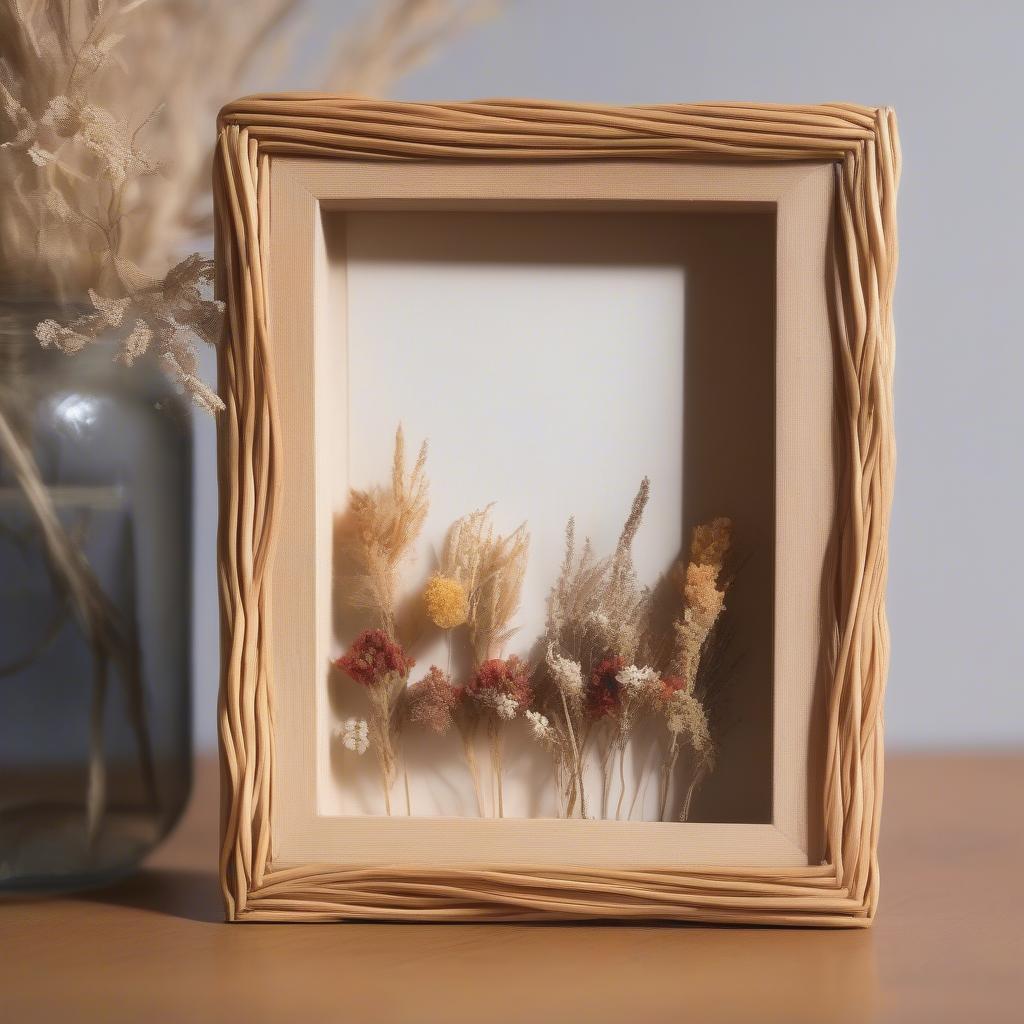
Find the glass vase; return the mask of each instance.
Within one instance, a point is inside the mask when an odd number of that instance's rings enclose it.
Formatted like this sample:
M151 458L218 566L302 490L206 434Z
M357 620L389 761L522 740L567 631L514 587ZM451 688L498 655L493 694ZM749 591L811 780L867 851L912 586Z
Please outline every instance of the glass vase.
M66 889L98 885L130 872L171 828L185 806L191 783L190 647L192 446L189 408L146 355L129 367L114 359L120 350L117 336L101 339L75 355L42 348L32 332L47 317L63 321L76 311L43 301L0 300L0 889Z

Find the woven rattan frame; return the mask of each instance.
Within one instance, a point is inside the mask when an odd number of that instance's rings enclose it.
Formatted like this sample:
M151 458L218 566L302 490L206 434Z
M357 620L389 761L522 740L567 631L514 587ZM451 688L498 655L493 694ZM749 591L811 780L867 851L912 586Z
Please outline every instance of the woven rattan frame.
M900 158L893 112L843 104L792 106L729 104L616 108L515 101L419 105L308 95L246 97L221 111L215 185L218 240L218 288L228 307L228 336L219 356L220 388L226 406L219 428L220 529L219 556L223 666L219 711L222 788L221 882L228 920L526 920L540 918L654 918L712 922L860 926L871 923L878 897L877 843L882 785L882 705L889 647L884 601L894 452L891 382L893 349L892 298L897 256L895 207ZM694 868L685 871L511 870L304 867L275 870L269 858L273 762L272 694L266 625L268 592L280 490L280 436L269 356L266 278L270 165L275 153L336 159L517 161L628 159L761 162L834 161L837 181L833 269L834 331L839 380L836 402L842 438L834 588L835 659L825 712L827 733L823 801L825 863L796 869Z

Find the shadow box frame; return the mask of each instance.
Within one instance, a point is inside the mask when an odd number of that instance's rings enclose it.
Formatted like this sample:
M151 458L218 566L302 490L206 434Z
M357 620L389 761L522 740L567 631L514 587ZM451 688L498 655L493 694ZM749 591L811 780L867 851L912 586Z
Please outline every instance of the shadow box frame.
M901 160L893 111L842 104L787 106L730 103L639 107L585 106L529 101L416 104L305 94L245 97L221 110L215 174L217 291L226 304L226 331L220 354L218 579L220 588L222 672L218 712L222 788L220 881L228 921L632 919L854 927L871 923L878 900L877 848L883 772L882 709L889 645L884 596L894 457L892 402L892 298L897 259L895 202ZM320 609L330 598L330 509L337 498L323 482L317 378L344 371L323 341L345 284L332 267L322 216L331 210L565 209L776 211L776 508L772 823L766 825L322 817L316 813L311 679L324 659L329 628Z

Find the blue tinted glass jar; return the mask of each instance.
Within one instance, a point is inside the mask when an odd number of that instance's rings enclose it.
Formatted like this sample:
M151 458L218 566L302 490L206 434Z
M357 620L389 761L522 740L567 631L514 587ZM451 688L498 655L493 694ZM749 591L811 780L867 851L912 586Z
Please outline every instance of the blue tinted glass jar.
M100 884L131 871L173 826L188 799L191 762L190 656L192 440L189 410L148 355L128 367L116 361L118 338L102 340L73 355L42 348L32 332L41 319L68 319L68 307L0 298L0 889L64 889Z

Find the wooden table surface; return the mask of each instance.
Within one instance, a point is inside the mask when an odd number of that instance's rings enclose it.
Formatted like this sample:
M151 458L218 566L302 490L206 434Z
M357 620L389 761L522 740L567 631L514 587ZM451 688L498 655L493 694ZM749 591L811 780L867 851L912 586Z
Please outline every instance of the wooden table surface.
M208 1021L391 1021L495 1024L506 1021L559 1022L751 1021L825 1024L832 1021L975 1022L1024 1020L1024 901L1020 887L1024 859L1024 755L892 756L887 768L883 830L881 909L873 929L861 931L788 930L689 926L577 925L224 925L216 880L216 779L212 763L200 764L193 803L180 828L137 877L107 890L71 898L0 900L0 1020L20 1024L36 1020L182 1022Z

